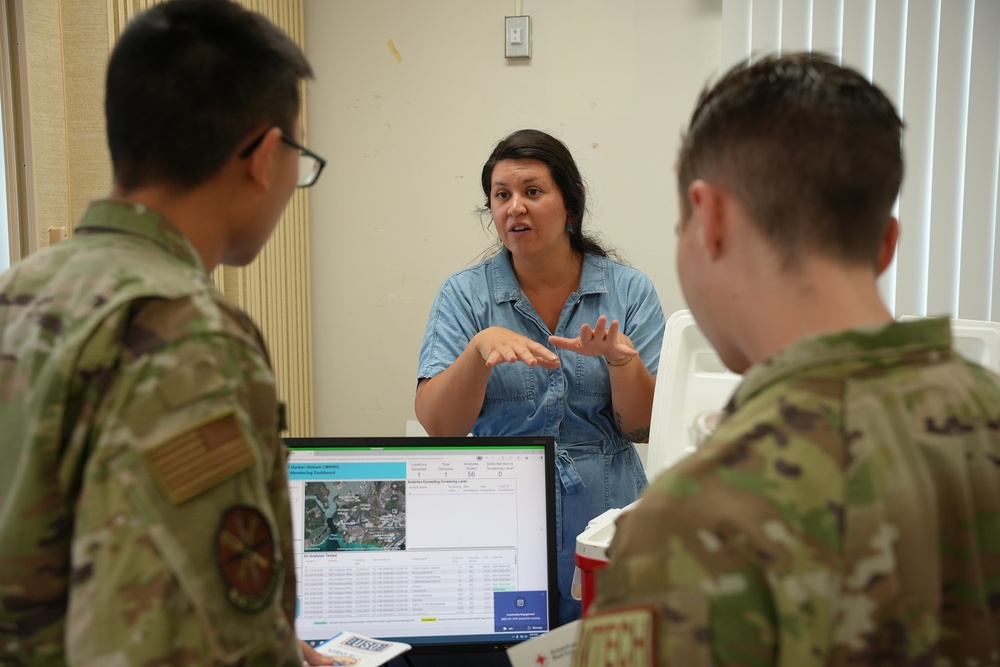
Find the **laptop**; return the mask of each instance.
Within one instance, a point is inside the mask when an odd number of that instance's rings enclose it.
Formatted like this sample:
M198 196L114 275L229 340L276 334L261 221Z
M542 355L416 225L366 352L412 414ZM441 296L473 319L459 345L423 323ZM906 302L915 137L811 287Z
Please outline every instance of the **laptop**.
M509 646L544 633L557 625L555 506L555 446L553 437L286 437L297 584L296 632L301 639L317 645L342 630L411 644L408 656L495 653L503 654Z

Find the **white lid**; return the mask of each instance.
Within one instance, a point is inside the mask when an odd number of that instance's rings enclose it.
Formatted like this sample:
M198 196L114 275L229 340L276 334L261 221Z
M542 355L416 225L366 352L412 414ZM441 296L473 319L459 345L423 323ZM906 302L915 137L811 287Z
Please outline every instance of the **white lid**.
M578 535L576 541L576 553L581 556L597 560L607 560L606 549L614 535L615 529L615 521L622 511L626 510L632 506L631 504L623 508L614 508L607 510L590 521L585 530Z

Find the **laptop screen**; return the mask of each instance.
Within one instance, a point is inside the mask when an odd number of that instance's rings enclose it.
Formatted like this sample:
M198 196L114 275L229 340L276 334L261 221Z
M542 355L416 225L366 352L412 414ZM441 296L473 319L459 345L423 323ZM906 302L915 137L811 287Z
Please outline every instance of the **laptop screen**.
M299 638L314 643L344 631L411 644L415 653L499 651L556 626L555 503L554 440L550 437L387 437L286 438L298 593L296 628Z

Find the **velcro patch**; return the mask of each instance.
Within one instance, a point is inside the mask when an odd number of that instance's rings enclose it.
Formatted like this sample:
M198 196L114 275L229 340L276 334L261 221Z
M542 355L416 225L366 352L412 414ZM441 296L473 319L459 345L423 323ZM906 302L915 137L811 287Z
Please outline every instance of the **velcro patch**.
M634 667L656 667L656 612L652 606L636 606L617 609L583 618L573 666L577 667L602 666L608 665Z
M236 608L247 613L258 613L269 604L276 588L278 574L275 564L276 547L272 530L265 516L254 506L238 505L228 509L222 519L215 536L215 550L218 567L225 586L227 600Z
M175 505L190 499L251 466L255 460L253 450L245 437L232 411L213 417L147 450L145 454L164 493Z

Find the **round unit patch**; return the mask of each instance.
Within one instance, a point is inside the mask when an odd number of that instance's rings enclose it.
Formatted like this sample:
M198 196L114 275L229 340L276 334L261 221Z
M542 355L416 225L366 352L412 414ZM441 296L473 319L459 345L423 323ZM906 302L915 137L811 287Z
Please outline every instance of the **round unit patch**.
M275 566L276 556L276 546L271 528L265 516L255 507L241 505L232 507L225 511L215 537L216 559L225 588L227 598L232 605L243 612L256 613L266 607L272 599L278 579L278 573Z

